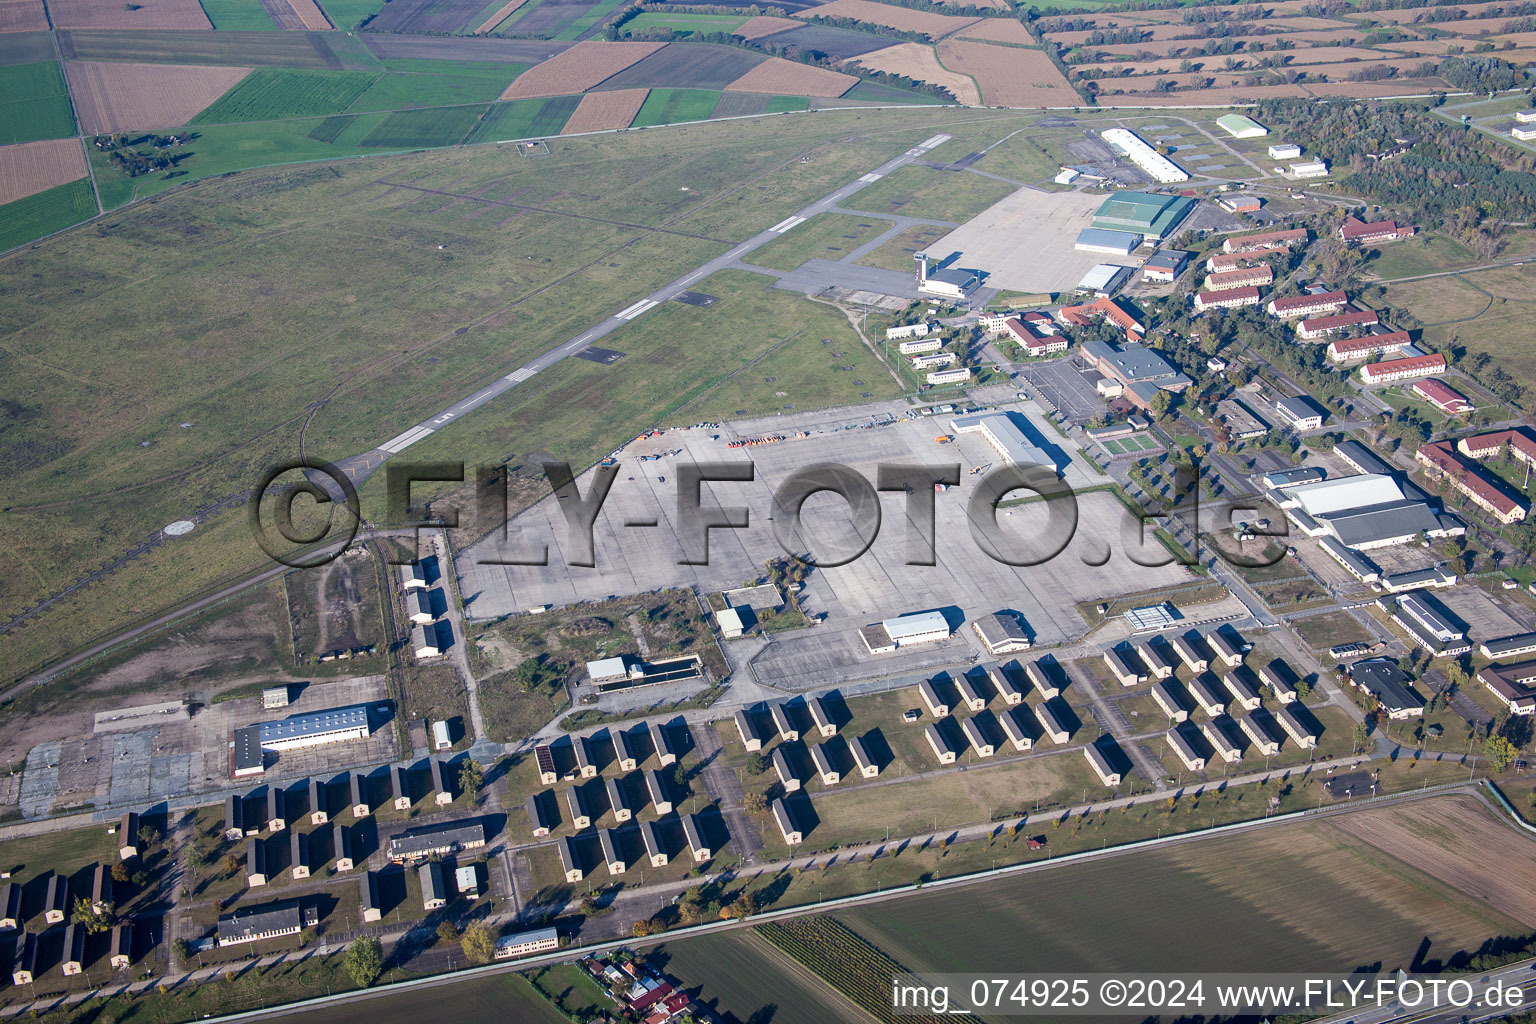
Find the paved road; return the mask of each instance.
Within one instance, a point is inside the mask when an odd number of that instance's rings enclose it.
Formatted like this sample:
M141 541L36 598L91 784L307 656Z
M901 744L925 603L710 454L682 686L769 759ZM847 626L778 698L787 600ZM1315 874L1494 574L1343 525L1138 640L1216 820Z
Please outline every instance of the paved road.
M748 253L772 241L819 213L834 210L843 200L914 160L951 138L943 133L933 136L811 204L643 298L556 347L368 451L340 460L335 464L357 484L366 479L388 459L559 362L578 353L701 280L736 263Z

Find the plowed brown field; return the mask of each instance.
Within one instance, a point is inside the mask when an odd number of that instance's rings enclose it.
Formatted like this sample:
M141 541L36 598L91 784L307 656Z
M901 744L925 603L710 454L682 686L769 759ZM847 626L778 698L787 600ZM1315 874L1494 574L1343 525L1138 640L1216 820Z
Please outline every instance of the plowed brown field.
M474 30L474 34L483 34L492 30L523 4L527 0L510 0L501 7Z
M180 127L251 72L251 68L74 61L65 64L66 75L84 134L143 129Z
M899 7L870 0L832 0L796 13L795 17L806 19L817 17L845 18L904 31L921 32L936 40L974 23L976 18L945 15Z
M627 127L635 117L649 92L647 88L630 89L590 93L584 96L561 131L563 135L592 131L609 130Z
M76 139L58 139L0 147L0 205L82 178L89 173L81 143Z
M287 0L287 2L307 30L316 31L325 31L333 27L314 0Z
M211 30L212 26L197 0L137 0L131 5L119 0L54 0L49 6L54 28L71 29L158 29Z
M946 68L973 76L980 86L983 102L989 105L1024 107L1073 106L1081 103L1081 99L1044 52L950 39L938 43L938 56Z
M0 33L7 33L37 31L46 31L49 27L45 10L41 0L3 0L0 4Z
M833 98L843 95L859 81L857 77L775 57L760 64L725 87L726 91L737 91Z
M915 80L932 83L946 88L963 104L978 106L982 102L980 92L975 82L967 76L950 70L940 64L932 46L913 42L906 42L864 55L847 62L872 70L904 75Z
M750 41L782 31L803 27L803 23L793 19L768 16L755 16L733 31L734 34Z
M1009 18L985 18L957 33L958 38L1011 43L1027 46L1037 46L1036 42L1022 23Z
M584 92L667 45L663 42L614 42L591 40L583 42L532 68L513 81L501 96L501 100L566 95Z

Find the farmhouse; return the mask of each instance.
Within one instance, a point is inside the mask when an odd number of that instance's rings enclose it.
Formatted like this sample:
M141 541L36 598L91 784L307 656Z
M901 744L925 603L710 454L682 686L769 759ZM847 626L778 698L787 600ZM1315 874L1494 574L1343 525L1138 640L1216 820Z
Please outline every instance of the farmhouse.
M1192 771L1203 771L1206 765L1206 759L1198 753L1193 745L1180 729L1175 728L1170 730L1165 734L1169 745L1186 768Z
M1477 677L1502 704L1514 715L1536 715L1536 661L1526 661L1506 666L1490 665L1479 671Z
M1197 312L1203 312L1215 308L1235 308L1258 305L1261 300L1260 290L1255 286L1242 286L1219 291L1203 290L1197 292L1192 303Z
M1314 316L1337 312L1344 309L1348 301L1346 293L1342 291L1333 291L1282 298L1274 298L1268 304L1267 311L1273 316L1285 319Z
M925 737L940 764L948 764L956 762L957 753L937 727L932 724L927 724L924 730Z
M1422 716L1426 702L1409 687L1409 678L1394 661L1384 658L1373 658L1354 662L1347 666L1346 673L1351 683L1376 699L1389 718L1396 720Z
M1108 787L1118 787L1122 780L1121 774L1111 763L1108 757L1097 743L1089 743L1082 748L1089 763L1104 785Z
M1379 322L1379 314L1374 310L1353 310L1327 316L1303 319L1296 326L1296 332L1299 337L1308 340L1315 340L1336 332L1351 329L1373 326Z
M1368 364L1361 368L1360 375L1363 382L1370 385L1428 377L1443 373L1447 367L1445 356L1437 352L1425 355Z

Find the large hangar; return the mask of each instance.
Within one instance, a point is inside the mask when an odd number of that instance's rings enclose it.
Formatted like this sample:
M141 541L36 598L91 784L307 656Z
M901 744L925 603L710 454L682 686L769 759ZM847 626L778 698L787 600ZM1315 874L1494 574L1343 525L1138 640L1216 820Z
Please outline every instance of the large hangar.
M1094 214L1092 227L1105 231L1138 234L1149 240L1156 241L1169 237L1197 205L1194 198L1137 191L1123 191L1107 197Z

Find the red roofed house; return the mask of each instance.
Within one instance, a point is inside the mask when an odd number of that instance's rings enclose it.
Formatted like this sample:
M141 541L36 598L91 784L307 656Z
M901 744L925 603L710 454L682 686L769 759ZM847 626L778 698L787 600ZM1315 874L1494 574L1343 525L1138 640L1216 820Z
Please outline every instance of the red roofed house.
M1340 238L1348 243L1363 244L1398 240L1414 236L1416 229L1413 225L1399 225L1392 221L1366 223L1350 215L1338 232Z
M1428 377L1444 372L1447 367L1444 356L1438 353L1433 353L1428 355L1384 361L1363 366L1360 371L1363 382L1370 385Z
M1462 393L1438 380L1428 379L1414 382L1412 389L1416 394L1448 415L1459 415L1474 411L1474 406Z
M1283 318L1304 317L1336 312L1342 310L1349 300L1342 290L1284 298L1272 299L1267 307L1269 314Z
M1474 458L1483 459L1496 457L1507 444L1512 457L1529 465L1536 465L1536 441L1522 429L1491 432L1462 438L1456 446L1464 454Z
M1476 464L1466 459L1446 440L1421 446L1416 452L1415 459L1426 468L1426 474L1430 479L1444 480L1479 507L1487 511L1501 522L1507 524L1523 520L1528 512L1528 506L1508 493L1498 484L1484 476Z
M1010 318L1004 322L1004 331L1022 346L1029 356L1036 357L1064 352L1068 349L1069 343L1067 338L1053 332L1053 336L1048 336L1033 326L1015 318Z
M1374 326L1380 321L1376 310L1357 310L1327 316L1305 319L1299 322L1296 327L1296 333L1301 339L1316 340L1334 332L1350 328Z
M1327 355L1331 361L1340 363L1371 359L1379 355L1395 356L1412 343L1407 331L1395 331L1390 333L1345 339L1334 339L1328 344Z
M1265 263L1255 267L1242 268L1224 272L1210 274L1205 280L1205 291L1219 291L1257 285L1267 285L1272 283L1274 278L1273 269L1269 264Z
M1248 286L1218 291L1198 291L1194 299L1194 307L1198 313L1213 308L1233 308L1259 304L1261 300L1260 290L1255 286Z
M1023 312L1018 319L1041 333L1048 335L1054 335L1060 333L1060 328L1050 315L1038 310Z
M1061 318L1069 324L1076 326L1087 326L1100 317L1108 320L1124 331L1128 339L1133 342L1140 342L1146 328L1129 313L1108 297L1101 297L1093 302L1075 306L1063 307L1060 311Z
M1250 235L1229 237L1223 241L1223 250L1226 253L1254 252L1269 249L1288 248L1298 242L1305 242L1308 237L1307 229L1294 229Z

